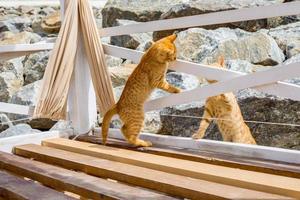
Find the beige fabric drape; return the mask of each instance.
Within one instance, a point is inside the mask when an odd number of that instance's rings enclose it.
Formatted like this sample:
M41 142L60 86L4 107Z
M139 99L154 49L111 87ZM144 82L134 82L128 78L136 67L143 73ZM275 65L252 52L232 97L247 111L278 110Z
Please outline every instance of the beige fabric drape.
M37 118L66 119L66 108L68 92L70 86L70 82L75 63L75 59L78 41L78 30L81 26L83 37L84 45L90 68L92 80L95 90L97 103L99 106L102 113L106 112L114 103L114 97L112 85L109 74L106 66L104 53L94 17L93 12L89 4L88 0L68 0L66 4L67 6L64 19L55 45L48 62L43 79L37 104L35 108L34 117Z

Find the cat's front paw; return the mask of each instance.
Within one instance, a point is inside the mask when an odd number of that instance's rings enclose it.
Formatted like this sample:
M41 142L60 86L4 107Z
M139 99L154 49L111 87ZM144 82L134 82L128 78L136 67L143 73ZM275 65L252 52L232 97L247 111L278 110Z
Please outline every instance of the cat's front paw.
M196 139L201 139L202 137L200 134L196 133L197 134L193 134L192 137L193 139L198 140Z

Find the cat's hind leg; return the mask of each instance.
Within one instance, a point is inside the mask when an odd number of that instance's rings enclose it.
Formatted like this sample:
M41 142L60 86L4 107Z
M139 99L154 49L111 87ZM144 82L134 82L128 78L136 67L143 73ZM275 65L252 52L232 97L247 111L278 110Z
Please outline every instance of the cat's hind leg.
M139 146L146 147L152 146L152 144L150 141L146 141L139 139L139 135L141 130L143 126L143 120L136 120L136 121L128 123L125 123L121 129L123 134L129 143L135 146Z

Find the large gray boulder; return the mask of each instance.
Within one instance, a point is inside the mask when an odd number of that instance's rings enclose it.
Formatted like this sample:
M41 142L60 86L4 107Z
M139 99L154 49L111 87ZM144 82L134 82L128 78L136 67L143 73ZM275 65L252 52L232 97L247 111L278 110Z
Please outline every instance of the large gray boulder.
M176 44L178 49L178 57L185 60L196 62L209 64L215 62L218 57L222 54L227 59L236 59L245 60L253 64L268 65L276 65L284 61L284 55L273 38L263 33L251 33L238 29L220 28L216 30L207 30L200 28L193 28L180 32L176 40Z
M31 19L23 16L24 17L15 17L11 18L1 21L0 22L0 34L1 32L10 31L16 33L21 32L25 30L29 27L31 26Z
M146 42L152 41L152 32L148 32L150 33L140 33L128 35L116 36L112 36L110 42L113 45L133 49L135 49L140 45ZM117 20L116 22L116 26L121 26L133 24L135 24L138 22L127 20Z
M39 92L40 87L41 85L41 81L37 81L35 82L27 85L23 87L17 92L12 96L10 103L15 104L30 106L35 106ZM30 120L22 121L23 123L25 122L31 125L31 127L36 129L43 130L49 130L56 122L49 119L34 119ZM28 116L13 114L9 114L10 119L16 120L17 119L22 119L28 117Z
M274 38L278 45L286 55L287 59L295 55L300 53L300 22L295 22L297 23L293 23L281 26L268 30L262 30L262 32L264 32Z
M22 86L24 81L23 80L23 65L22 63L23 57L19 58L15 58L5 62L0 62L0 102L8 102L14 93L18 91Z
M13 33L8 31L6 32L0 33L0 45L17 44L26 44L39 42L41 39L41 37L37 34L31 32L25 31L18 33Z
M42 79L48 62L49 55L49 51L46 51L42 52L36 53L25 57L24 62L23 60L24 66L24 76L23 74L24 80L24 85L27 85L34 82Z
M6 116L8 115L2 114L0 114L0 133L5 130L13 126L12 122L10 122L10 119Z

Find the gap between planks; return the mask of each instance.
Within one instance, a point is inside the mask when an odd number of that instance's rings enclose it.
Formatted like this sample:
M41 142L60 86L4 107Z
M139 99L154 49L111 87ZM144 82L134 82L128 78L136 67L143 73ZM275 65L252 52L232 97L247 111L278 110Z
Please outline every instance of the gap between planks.
M290 199L292 198L252 190L206 181L159 171L113 161L89 156L68 151L43 146L33 145L23 145L15 147L14 152L15 154L26 157L31 158L44 162L70 169L82 171L89 174L105 178L108 178L128 183L137 186L144 187L184 198L195 199L257 199L258 196L261 199Z

